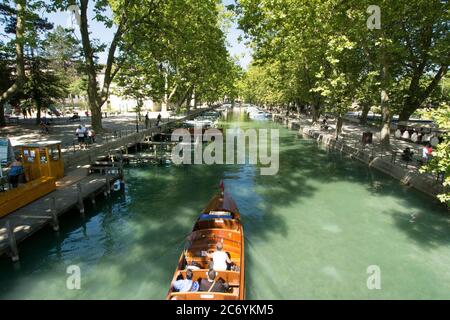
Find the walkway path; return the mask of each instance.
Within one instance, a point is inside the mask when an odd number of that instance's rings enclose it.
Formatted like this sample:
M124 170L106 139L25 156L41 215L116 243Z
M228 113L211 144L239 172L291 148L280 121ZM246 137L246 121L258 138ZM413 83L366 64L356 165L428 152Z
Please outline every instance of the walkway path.
M397 139L392 133L390 147L388 148L382 147L380 129L376 127L368 125L363 125L347 120L343 124L342 132L339 139L347 145L372 152L374 157L391 158L393 157L394 162L408 169L414 169L418 171L422 165L420 161L421 159L423 146L414 142ZM321 129L319 123L314 126L311 119L301 118L300 123L301 127L314 127L315 130L328 134L334 134L336 123L335 119L330 119L328 122L332 129L327 130ZM413 161L411 162L406 162L401 159L401 154L406 148L410 148L414 152ZM364 132L371 132L373 135L373 144L362 145L362 137Z

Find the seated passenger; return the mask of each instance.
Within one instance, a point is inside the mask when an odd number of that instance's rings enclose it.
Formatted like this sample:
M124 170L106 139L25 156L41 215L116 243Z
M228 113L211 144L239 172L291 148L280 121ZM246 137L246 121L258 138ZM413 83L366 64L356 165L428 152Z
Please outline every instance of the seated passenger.
M173 284L174 291L181 292L197 292L199 288L199 284L197 281L193 281L192 278L193 278L193 274L192 270L188 269L186 272L186 279L182 279L175 281L174 286Z
M410 149L411 148L407 148L403 151L402 158L403 160L408 162L412 161L413 153Z
M224 271L228 270L228 264L232 265L232 262L229 257L227 253L222 251L223 247L223 243L219 242L218 244L217 242L216 249L217 251L211 254L207 254L207 256L213 260L213 269L216 271Z
M229 287L228 284L226 284L224 280L220 278L216 281L215 280L217 275L215 271L212 269L210 269L207 274L208 278L206 279L202 279L201 278L199 291L206 292L223 292L221 293L227 292Z

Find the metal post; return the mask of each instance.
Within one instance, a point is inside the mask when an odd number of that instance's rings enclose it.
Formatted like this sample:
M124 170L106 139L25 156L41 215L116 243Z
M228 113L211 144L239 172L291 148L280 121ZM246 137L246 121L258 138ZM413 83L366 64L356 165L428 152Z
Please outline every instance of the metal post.
M78 194L78 206L80 213L84 216L85 211L83 199L82 194L82 187L80 183L77 184Z
M53 229L55 232L59 231L59 227L58 216L56 208L56 201L55 197L52 197L50 201L51 201L51 212L53 223Z
M106 194L108 197L111 193L111 190L110 179L109 175L106 175Z
M8 220L6 223L6 227L8 238L11 254L11 258L13 262L17 262L19 261L19 257L17 244L14 232L14 228L10 225L10 221Z

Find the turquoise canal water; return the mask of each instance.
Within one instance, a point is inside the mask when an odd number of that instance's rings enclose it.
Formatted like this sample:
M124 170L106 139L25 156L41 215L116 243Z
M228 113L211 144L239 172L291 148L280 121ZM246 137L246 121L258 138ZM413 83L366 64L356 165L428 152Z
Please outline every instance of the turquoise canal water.
M312 141L299 138L295 133L271 123L246 122L242 117L236 116L228 120L228 125L234 127L269 127L281 129L280 172L275 176L261 176L258 168L252 165L163 167L135 166L126 168L127 190L90 208L84 221L76 212L62 218L60 234L54 234L50 228L39 233L20 247L21 263L14 266L6 257L0 258L0 299L164 299L186 236L190 231L197 216L215 191L221 178L236 201L242 213L246 239L246 289L248 299L450 299L450 220L448 212L429 198L380 173L338 154L325 152ZM81 290L70 291L66 288L67 268L70 264L81 267ZM381 273L381 290L368 290L368 266L379 266Z

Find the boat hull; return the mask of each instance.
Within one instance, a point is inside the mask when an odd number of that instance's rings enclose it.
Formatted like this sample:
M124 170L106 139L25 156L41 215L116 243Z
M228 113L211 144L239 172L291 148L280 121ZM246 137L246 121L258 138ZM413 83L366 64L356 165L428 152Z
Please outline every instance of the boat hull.
M176 270L172 279L172 283L166 298L168 300L245 300L245 278L244 231L240 219L240 215L234 202L228 195L223 195L218 194L209 203L195 224L191 234L186 239L185 250L181 253ZM227 253L233 264L232 270L222 271L216 271L217 276L216 280L220 279L230 287L227 292L175 292L173 285L177 279L186 279L186 270L188 266L193 272L193 281L199 281L207 277L208 267L210 263L210 259L204 252L213 253L218 242L222 242L223 246L223 251ZM223 216L217 216L210 213L219 213Z

